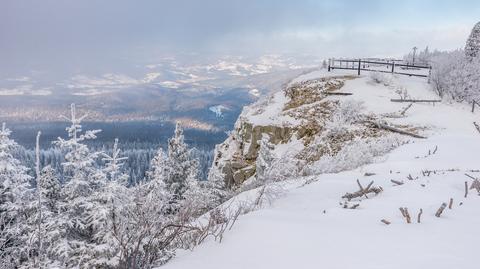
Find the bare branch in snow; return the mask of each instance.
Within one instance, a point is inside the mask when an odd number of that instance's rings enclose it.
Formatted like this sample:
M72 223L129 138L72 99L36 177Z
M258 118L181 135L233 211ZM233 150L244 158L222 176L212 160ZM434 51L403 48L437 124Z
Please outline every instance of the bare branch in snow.
M360 189L360 190L353 193L346 193L342 198L350 200L355 198L364 196L367 198L368 198L367 194L370 193L378 194L379 193L384 190L380 187L372 187L374 181L372 181L368 184L366 188L363 187L358 179L357 178L357 183Z
M437 211L435 215L436 217L440 217L444 210L447 206L447 205L446 203L442 203L442 204L438 210Z
M420 210L417 216L417 223L421 223L421 217L423 213L423 209L420 209Z

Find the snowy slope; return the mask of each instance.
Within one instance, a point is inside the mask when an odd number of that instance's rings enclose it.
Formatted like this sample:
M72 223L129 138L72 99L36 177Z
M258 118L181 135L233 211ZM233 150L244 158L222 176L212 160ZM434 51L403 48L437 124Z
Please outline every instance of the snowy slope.
M427 135L427 139L407 138L408 142L371 164L349 171L294 179L284 182L286 193L269 206L240 217L233 228L225 234L222 243L208 241L192 251L184 251L164 267L168 268L315 268L393 268L480 268L475 256L478 252L478 237L475 233L480 225L480 197L475 190L470 190L468 197L464 199L464 181L473 182L465 174L480 177L478 155L480 151L480 136L471 122L480 120L480 114L471 114L467 106L456 104L441 103L434 106L430 104L414 104L406 113L405 118L391 119L393 123L429 127L421 133ZM401 110L406 104L389 102L391 98L398 98L398 88L405 88L411 98L435 98L424 78L394 77L387 85L371 83L370 76L366 75L359 78L347 81L341 91L354 93L348 97L333 96L328 98L351 98L364 101L365 109L376 114L392 113ZM346 193L358 190L357 179L365 186L373 180L375 186L380 186L384 189L378 196L352 200L348 205L359 204L356 209L345 209L339 204L346 202L340 197ZM453 208L445 210L439 219L434 214L443 202L448 202L453 197ZM321 71L305 75L296 80L308 79L338 74ZM411 224L407 224L399 211L399 207L407 207L413 220ZM420 207L424 211L420 223L416 223ZM404 185L393 184L390 180L404 181ZM381 219L389 220L391 225L382 224ZM373 172L373 177L364 175ZM307 181L312 183L301 186Z

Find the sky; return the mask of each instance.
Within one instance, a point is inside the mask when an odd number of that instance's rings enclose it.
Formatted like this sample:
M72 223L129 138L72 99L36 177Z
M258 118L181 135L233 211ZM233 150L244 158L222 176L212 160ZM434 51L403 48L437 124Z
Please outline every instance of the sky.
M0 0L0 71L7 72L14 70L50 68L60 70L101 66L115 66L151 60L161 56L185 53L195 53L199 55L256 55L276 53L310 54L319 57L343 57L398 56L408 53L414 46L445 50L462 48L473 25L480 20L480 1L442 0L393 1L365 0L297 0L293 1L281 0L128 0Z

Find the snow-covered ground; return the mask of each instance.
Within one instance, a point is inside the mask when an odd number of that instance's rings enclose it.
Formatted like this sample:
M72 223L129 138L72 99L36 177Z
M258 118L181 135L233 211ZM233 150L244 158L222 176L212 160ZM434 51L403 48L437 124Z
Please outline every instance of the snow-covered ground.
M210 240L193 250L179 253L165 268L207 268L211 269L220 268L333 268L346 269L445 268L478 268L478 232L480 225L480 196L472 189L464 199L464 182L473 182L465 173L475 177L480 177L479 169L480 135L473 125L473 121L480 121L480 112L472 114L467 105L443 103L434 104L416 103L405 113L407 117L391 119L392 123L428 127L423 133L428 139L406 138L409 142L380 158L376 162L356 169L335 174L324 174L306 178L297 178L285 183L287 189L284 195L268 206L240 217L231 230L226 232L221 243ZM367 73L363 77L347 81L340 91L354 93L347 97L332 96L327 98L352 99L363 101L367 111L377 114L392 113L403 109L407 104L390 102L390 98L399 98L399 89L406 90L411 99L437 99L425 79L396 76L387 85L374 83ZM350 201L349 205L360 204L356 209L344 209L341 204L346 201L340 197L347 192L357 191L357 178L364 186L373 180L375 186L381 186L384 190L379 195ZM340 71L329 73L318 71L297 78L295 82L330 75L346 74ZM443 202L447 203L453 198L453 209L447 208L439 218L434 214ZM407 207L412 217L412 223L408 225L399 210L400 207ZM417 214L423 209L421 223L417 223ZM403 181L404 185L396 185L390 180ZM390 225L382 224L381 219L391 221ZM308 179L312 183L301 186ZM374 173L370 177L364 173Z

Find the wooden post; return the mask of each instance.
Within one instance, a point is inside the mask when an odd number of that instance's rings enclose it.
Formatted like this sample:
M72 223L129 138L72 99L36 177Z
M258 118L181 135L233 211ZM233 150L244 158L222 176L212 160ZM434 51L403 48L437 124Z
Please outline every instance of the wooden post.
M430 84L431 80L432 67L430 65L429 70L429 71L427 83Z
M392 65L391 73L394 73L395 61L394 62L393 60Z
M361 59L359 59L358 62L358 75L360 75L361 63Z
M329 59L328 62L328 72L332 71L331 70L331 59Z

